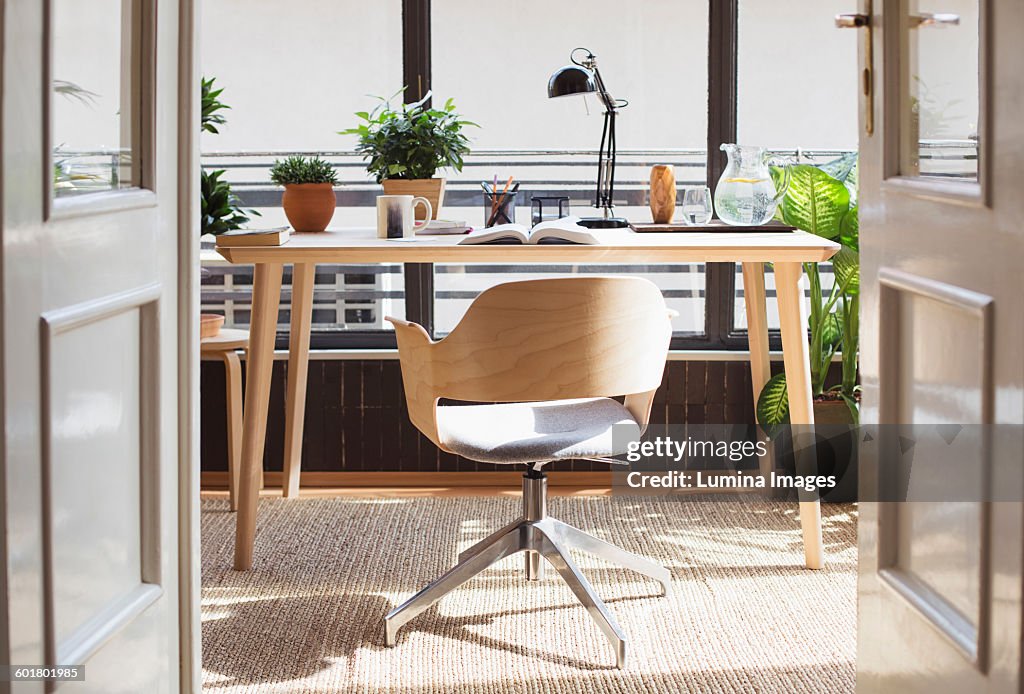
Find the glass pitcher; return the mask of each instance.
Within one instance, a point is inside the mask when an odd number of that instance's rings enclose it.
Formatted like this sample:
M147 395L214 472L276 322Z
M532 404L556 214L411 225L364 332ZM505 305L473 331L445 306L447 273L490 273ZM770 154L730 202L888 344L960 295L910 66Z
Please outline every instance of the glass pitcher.
M714 205L719 218L728 224L740 226L753 226L765 224L773 218L777 207L788 188L791 172L791 165L785 161L784 175L781 187L777 190L769 169L769 152L763 147L722 144L720 149L728 154L728 164L719 181L715 194Z

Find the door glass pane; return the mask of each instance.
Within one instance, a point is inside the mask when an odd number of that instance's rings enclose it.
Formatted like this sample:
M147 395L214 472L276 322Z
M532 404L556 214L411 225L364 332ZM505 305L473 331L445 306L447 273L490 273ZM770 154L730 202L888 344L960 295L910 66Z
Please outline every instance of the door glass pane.
M138 58L137 3L133 0L52 0L51 30L52 34L52 94L51 98L54 196L61 197L131 187L139 184L132 158L133 124L137 109L131 74Z
M505 180L511 175L522 184L516 198L515 222L530 225L532 196L565 196L571 199L571 214L586 217L600 214L592 207L597 174L597 151L601 142L604 110L592 94L548 99L547 86L552 73L569 63L571 50L580 45L592 51L611 97L629 101L616 118L617 159L614 194L617 215L635 222L652 221L647 199L651 165L673 164L677 185L706 185L708 2L636 2L626 6L617 0L553 0L543 3L513 3L500 8L471 0L445 0L432 3L432 83L435 104L453 97L461 113L482 127L470 130L473 149L462 172L447 171L448 190L441 216L481 227L486 219L480 181ZM645 276L660 286L671 306L680 312L673 325L677 334L704 334L704 265L640 266L622 264L606 266L536 265L499 265L480 267L437 265L435 280L435 328L439 335L451 330L478 292L500 282L566 274L617 273Z
M904 75L904 137L902 172L907 175L971 181L978 181L979 131L979 65L980 33L978 0L911 0L905 21L908 46L906 71Z

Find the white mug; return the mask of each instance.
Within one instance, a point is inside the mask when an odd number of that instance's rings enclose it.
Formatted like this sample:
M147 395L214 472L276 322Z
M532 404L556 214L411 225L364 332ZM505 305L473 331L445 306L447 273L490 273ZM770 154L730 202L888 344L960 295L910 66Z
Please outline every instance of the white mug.
M414 236L415 231L426 227L433 215L432 205L426 198L409 195L379 195L377 199L377 234L380 239L410 238ZM426 215L423 221L418 224L415 220L415 206L422 203L426 208Z

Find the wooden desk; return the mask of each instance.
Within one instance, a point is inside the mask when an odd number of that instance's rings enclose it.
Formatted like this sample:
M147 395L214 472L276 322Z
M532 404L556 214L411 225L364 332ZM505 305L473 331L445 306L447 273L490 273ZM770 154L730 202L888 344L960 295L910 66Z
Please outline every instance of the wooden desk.
M597 263L682 264L709 262L742 262L754 399L770 376L763 263L773 262L792 419L793 424L813 424L806 318L800 285L801 263L825 261L839 250L838 244L804 232L732 232L639 234L627 229L602 231L607 242L601 245L496 245L458 246L459 236L422 237L413 242L379 240L372 229L358 228L294 235L284 246L224 248L217 251L230 263L255 264L244 416L235 555L235 570L251 569L259 486L263 459L272 362L284 264L293 264L285 441L285 495L294 497L298 490L315 268L315 263L492 263L515 264L544 263L583 264ZM802 501L799 508L807 568L821 568L823 562L819 503Z

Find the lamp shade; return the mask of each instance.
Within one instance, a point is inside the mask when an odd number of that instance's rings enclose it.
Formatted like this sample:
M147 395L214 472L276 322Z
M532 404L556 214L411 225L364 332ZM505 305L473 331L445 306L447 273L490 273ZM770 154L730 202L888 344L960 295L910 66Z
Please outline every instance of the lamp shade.
M577 94L597 92L597 84L594 73L590 70L578 65L566 65L553 73L549 80L548 87L548 96L551 98Z

